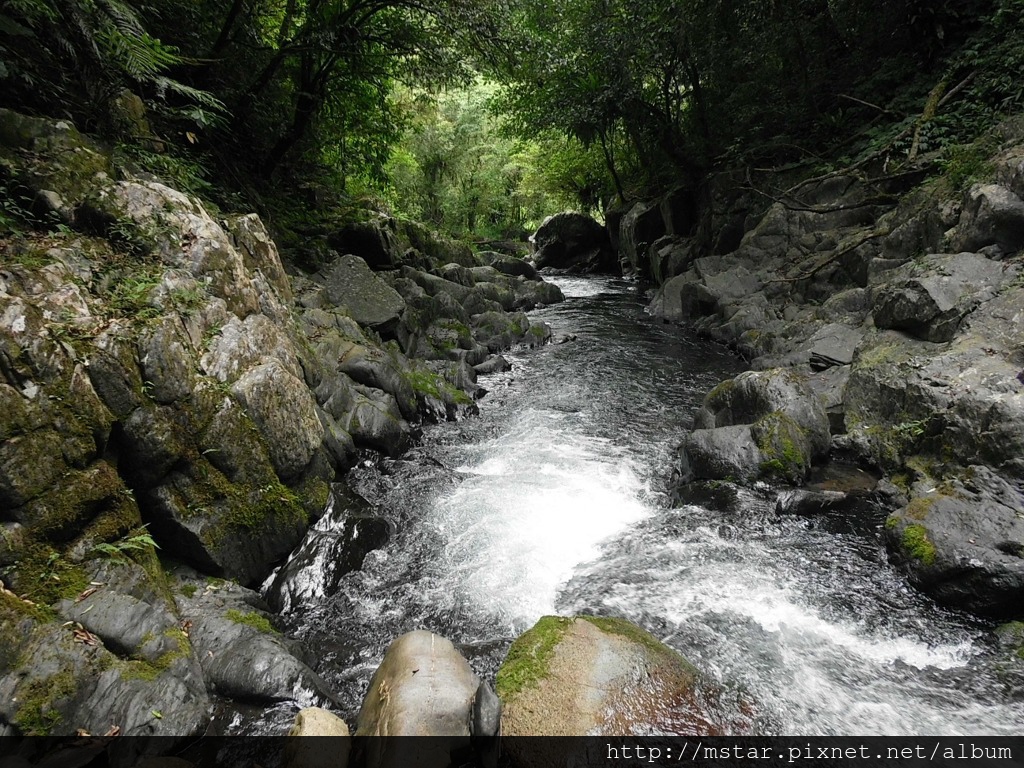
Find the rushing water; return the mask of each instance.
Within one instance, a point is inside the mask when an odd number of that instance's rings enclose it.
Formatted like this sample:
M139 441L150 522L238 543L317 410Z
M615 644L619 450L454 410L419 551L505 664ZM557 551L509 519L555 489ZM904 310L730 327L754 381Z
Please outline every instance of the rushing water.
M695 506L671 507L668 497L675 446L706 389L742 369L738 361L718 347L648 320L634 291L620 280L559 278L567 302L534 313L567 342L509 356L514 370L480 380L491 392L481 403L481 416L426 429L421 445L399 460L368 461L352 473L352 485L397 525L397 534L388 546L368 555L362 570L345 576L339 594L292 610L289 628L315 650L314 666L342 696L350 722L388 642L406 630L429 628L455 641L481 675L492 677L512 639L545 614L592 613L624 617L643 625L726 685L744 687L758 703L766 729L788 734L1017 734L1024 719L1024 703L1008 700L995 669L986 626L944 609L910 589L887 561L878 534L885 512L874 508L810 519L776 515L770 490L744 491L722 511ZM283 723L289 712L269 718Z

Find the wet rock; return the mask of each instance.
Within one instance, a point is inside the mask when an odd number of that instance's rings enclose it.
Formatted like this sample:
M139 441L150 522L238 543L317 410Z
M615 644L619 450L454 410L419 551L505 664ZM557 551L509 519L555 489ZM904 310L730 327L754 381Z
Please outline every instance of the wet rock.
M499 257L490 261L490 267L501 273L512 276L522 276L530 280L534 280L539 278L535 267L527 261L522 259L507 257Z
M568 618L547 616L513 643L497 675L497 692L504 705L501 722L504 736L569 736L650 733L700 735L743 732L743 715L727 713L695 668L672 649L638 627L620 619L583 616ZM516 748L512 742L505 742L511 752Z
M350 572L360 569L367 554L385 545L394 534L394 526L388 520L370 515L366 503L360 500L332 497L331 507L321 520L308 532L305 538L275 575L263 595L275 611L287 612L297 605L311 605L335 593L343 577Z
M484 362L472 367L478 375L489 375L495 373L503 372L511 370L511 365L502 355L493 355Z
M788 489L780 493L776 502L776 514L792 514L806 516L815 515L833 511L842 507L847 498L848 494L837 491L809 490L805 489Z
M1021 600L1024 588L1024 495L1019 487L1009 483L986 467L974 466L968 468L963 477L950 478L931 489L921 488L906 506L891 515L885 524L885 539L894 557L908 572L912 583L942 603L984 615L1005 618L1024 618Z
M635 203L622 218L619 227L619 253L624 267L646 279L652 279L653 275L648 253L651 246L666 233L658 201Z
M534 261L538 268L550 268L583 272L617 272L616 259L605 229L589 216L573 212L564 212L548 217L530 239L535 250Z
M741 482L748 482L762 475L779 477L795 483L807 477L813 463L827 456L831 442L828 418L820 401L800 375L792 370L776 369L767 371L749 371L719 385L709 393L694 419L695 430L687 435L680 450L681 472L684 482L693 479L731 479Z
M494 732L483 734L473 733L472 726L476 720L494 725L488 717L474 718L474 708L482 683L449 640L426 631L420 630L403 635L392 642L371 681L357 720L356 736L430 736L451 737L441 742L448 749L457 746L469 747L471 736L485 737L498 735ZM393 764L384 762L384 754L371 754L380 744L375 740L368 763L372 765Z
M180 597L179 602L183 616L191 622L190 637L200 660L207 685L212 692L241 701L258 702L294 701L303 706L336 705L335 696L319 676L292 653L270 622L263 603L255 593L228 582L206 584L190 597Z
M355 385L355 395L351 408L339 417L338 425L349 434L358 446L372 448L394 457L402 452L408 444L409 436L409 425L402 418L401 413L394 398L385 392Z
M366 262L356 256L346 255L336 260L323 274L325 298L333 305L345 307L353 319L363 326L368 327L385 336L393 332L405 307L405 302L395 290L372 272Z

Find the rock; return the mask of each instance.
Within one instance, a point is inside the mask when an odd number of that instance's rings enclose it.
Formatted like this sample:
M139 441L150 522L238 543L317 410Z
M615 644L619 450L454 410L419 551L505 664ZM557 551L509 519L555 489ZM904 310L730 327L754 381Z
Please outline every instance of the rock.
M1014 253L1024 248L1024 202L1008 188L995 184L973 186L967 194L954 239L955 247L965 251L977 251L994 243L1007 253Z
M308 707L298 711L293 725L287 735L293 737L334 737L332 738L300 739L289 739L282 752L281 765L285 768L347 768L351 746L349 730L344 720L327 710L315 707Z
M368 553L385 545L394 534L394 525L387 520L368 514L365 502L346 503L333 496L327 513L307 534L302 543L293 551L288 560L278 571L263 594L273 610L287 612L297 605L311 605L335 593L344 575L361 568L364 559Z
M912 583L942 603L991 617L1010 619L1024 617L1021 598L1024 593L1024 495L1019 487L1010 484L986 467L971 466L962 477L949 478L932 489L915 494L909 504L891 515L885 525L886 542L895 559L908 571Z
M468 747L472 737L484 739L498 735L495 731L475 733L472 728L482 724L490 729L498 725L485 710L493 711L493 704L475 705L485 686L473 672L468 663L448 640L427 631L419 630L403 635L392 642L371 681L357 720L356 736L418 736L449 737L433 741L444 751ZM393 755L388 755L382 740L374 739L369 748L368 765L398 765Z
M789 489L780 493L776 502L776 514L792 514L805 516L814 515L830 512L842 507L849 495L838 491L811 490L801 489Z
M925 258L924 267L928 272L927 276L892 280L878 291L873 312L875 324L878 328L903 330L927 341L944 342L952 340L959 329L962 319L976 308L978 304L993 297L1001 284L1014 274L999 263L968 252L952 255L932 255Z
M745 483L765 474L797 482L808 476L813 463L827 457L831 442L829 421L821 402L798 373L783 368L766 371L748 371L715 387L706 397L694 420L695 430L687 435L680 450L681 471L684 482L693 479L730 479Z
M272 626L256 593L228 582L207 584L191 596L178 598L182 614L191 623L190 636L203 669L204 678L211 692L243 701L267 702L294 701L303 706L337 705L336 698L320 677L289 650L282 637Z
M502 355L494 355L489 357L486 361L473 367L474 371L480 375L489 375L495 373L503 372L511 370L512 366Z
M242 254L246 269L252 272L260 271L276 293L279 301L286 305L290 305L293 299L290 282L282 264L277 248L260 218L255 214L246 214L227 219L227 226L235 246Z
M383 223L373 222L361 222L349 224L328 235L328 245L343 255L353 255L360 258L373 270L396 268L402 259L401 251L395 236Z
M355 397L351 408L340 416L338 425L350 435L357 445L374 449L395 457L403 451L408 444L409 436L409 424L402 419L400 411L394 398L385 392L356 385Z
M386 337L393 332L405 307L405 302L395 290L372 272L366 262L357 256L345 255L336 260L323 274L325 298L333 305L345 307L353 319L363 326L370 328Z
M689 317L689 305L684 303L683 294L685 284L697 282L698 278L695 272L690 271L683 274L673 277L662 284L648 308L648 312L653 316L668 322L679 322Z
M306 468L323 442L324 432L316 411L316 404L308 388L276 359L257 366L236 381L231 390L243 407L266 442L271 460L278 475L283 479L295 478Z
M639 202L633 205L622 218L619 227L619 253L624 269L628 266L629 270L646 279L653 279L653 273L648 255L649 248L660 238L666 234L665 226L658 202Z
M727 713L695 668L676 652L640 628L621 619L586 616L567 618L546 616L513 643L497 675L497 691L504 705L501 723L503 736L542 736L625 735L649 733L688 735L704 735L743 732L742 714ZM515 739L505 741L508 752L516 751Z
M506 257L493 259L490 263L491 268L503 274L514 276L523 276L530 280L535 280L539 279L536 269L530 262L521 259Z
M830 323L814 334L808 341L810 356L810 365L813 370L819 371L830 367L847 365L852 362L855 350L863 338L865 333L863 329L855 328L839 323Z
M616 272L616 262L606 230L589 216L573 212L564 212L547 217L530 239L535 250L534 261L538 268L550 268L582 272Z

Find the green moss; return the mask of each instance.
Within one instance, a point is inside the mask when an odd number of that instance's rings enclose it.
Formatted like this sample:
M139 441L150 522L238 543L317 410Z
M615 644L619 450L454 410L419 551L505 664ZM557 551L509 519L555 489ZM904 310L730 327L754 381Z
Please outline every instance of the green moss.
M548 668L556 646L573 620L555 616L546 616L537 621L536 625L513 642L496 677L496 692L500 699L507 701L521 691L533 687L548 675Z
M236 609L229 609L224 616L235 623L248 626L266 634L280 634L265 616L254 612L250 612L244 613Z
M905 510L905 516L910 519L920 521L925 519L938 498L934 496L918 497L910 501Z
M762 474L792 481L802 478L809 464L809 460L800 444L805 441L805 431L791 418L780 412L774 412L758 420L752 427L752 435L765 458L760 468Z
M13 719L14 723L24 736L46 736L62 721L62 714L53 704L73 697L78 690L71 670L62 670L54 675L28 683L25 687L17 689L17 697L21 703Z
M907 555L927 566L934 565L936 554L934 546L928 538L926 529L920 525L910 525L905 528L901 539L903 548Z
M465 405L471 404L472 400L466 393L453 386L440 375L428 370L419 368L409 370L406 374L406 379L416 394L423 397Z
M50 605L64 599L73 599L89 586L89 576L80 565L69 562L62 553L52 548L49 544L34 541L25 546L19 553L19 558L15 566L19 588L26 598L39 605Z
M728 399L735 387L735 379L728 379L717 384L706 396L704 400L705 404L711 405Z
M898 527L901 519L899 516L894 514L887 517L885 523L885 528L889 530L893 530Z
M197 585L190 583L186 583L181 586L180 590L181 594L188 598L192 598L195 594L197 590Z

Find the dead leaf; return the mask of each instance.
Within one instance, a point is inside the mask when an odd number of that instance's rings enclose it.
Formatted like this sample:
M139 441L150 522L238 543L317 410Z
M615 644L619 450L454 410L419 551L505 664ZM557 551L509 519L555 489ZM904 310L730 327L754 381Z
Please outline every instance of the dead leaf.
M80 593L75 599L75 603L81 602L97 592L98 588L99 587L91 586Z
M121 735L121 728L116 725L112 725L104 735L106 737L112 737Z

